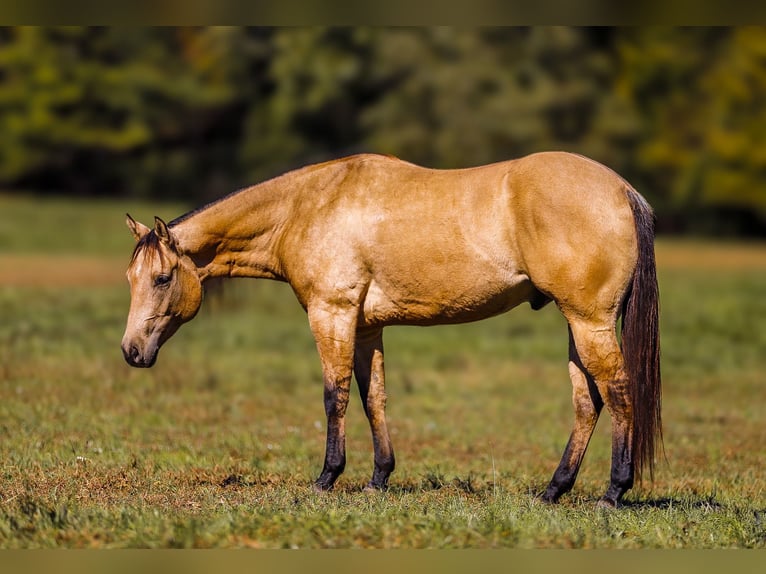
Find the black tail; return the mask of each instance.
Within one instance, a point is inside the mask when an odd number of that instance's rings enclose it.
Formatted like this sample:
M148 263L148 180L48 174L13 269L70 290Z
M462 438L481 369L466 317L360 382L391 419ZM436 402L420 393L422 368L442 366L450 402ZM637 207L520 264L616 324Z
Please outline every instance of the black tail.
M627 194L634 216L638 245L638 258L631 285L623 303L622 336L622 349L629 381L633 407L634 432L633 439L633 457L637 479L641 480L644 468L648 467L650 478L653 478L655 452L657 445L662 446L661 389L659 319L659 295L654 248L654 215L650 206L634 189L628 189Z

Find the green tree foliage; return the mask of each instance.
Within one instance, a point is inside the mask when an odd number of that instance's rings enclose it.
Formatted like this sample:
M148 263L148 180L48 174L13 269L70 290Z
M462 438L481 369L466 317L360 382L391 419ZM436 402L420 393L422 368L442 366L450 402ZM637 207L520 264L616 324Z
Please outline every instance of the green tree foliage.
M719 229L727 225L734 228L751 227L751 231L763 233L766 222L766 191L761 183L766 175L766 28L639 28L625 31L618 46L622 63L616 89L626 95L641 118L641 135L634 169L649 188L654 189L662 213L676 213L685 228L705 227Z
M359 118L360 112L377 92L377 87L370 82L370 71L374 64L369 52L372 39L367 30L352 28L314 28L280 28L273 30L269 40L270 51L268 65L264 72L268 87L262 99L250 106L243 121L244 129L239 155L245 172L252 180L258 180L304 163L323 160L361 150L362 134Z
M351 28L220 28L75 28L0 28L0 186L22 190L187 198L192 202L208 199L299 165L361 151L389 153L433 167L462 167L505 159L544 149L567 149L593 156L624 175L656 204L662 221L704 222L711 229L721 230L723 210L733 231L760 232L766 217L766 194L760 187L766 168L766 30L759 28Z
M221 161L221 168L233 167L215 146L230 146L232 139L220 122L247 92L249 81L239 93L236 83L246 77L249 61L231 56L241 48L241 30L224 28L194 29L140 28L17 28L4 31L0 49L0 132L0 178L7 185L24 185L85 193L182 194L183 187L199 184L215 161Z
M615 62L608 53L594 49L587 30L566 28L459 30L436 28L378 32L380 40L374 43L376 60L375 72L390 87L362 116L372 147L440 167L458 167L486 163L545 149L571 149L598 156L610 155L612 138L619 138L626 125L612 117L621 106L609 90Z
M290 166L362 150L388 153L434 167L462 167L501 160L544 149L573 149L621 166L622 158L615 144L627 145L637 128L626 102L609 91L616 63L612 54L595 48L587 29L555 28L536 29L362 28L277 29L271 39L272 52L268 74L274 90L249 112L240 156L255 180Z

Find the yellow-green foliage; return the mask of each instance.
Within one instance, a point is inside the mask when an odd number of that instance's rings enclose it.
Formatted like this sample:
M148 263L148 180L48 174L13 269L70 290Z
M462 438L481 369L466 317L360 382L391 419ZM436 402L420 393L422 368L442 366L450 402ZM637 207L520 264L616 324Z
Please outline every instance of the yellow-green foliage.
M84 195L176 198L196 204L301 165L361 151L388 153L432 167L456 168L503 160L540 150L565 149L589 155L627 177L656 206L662 222L687 229L762 234L766 200L761 183L766 157L765 67L766 29L757 27L456 27L315 27L217 27L175 28L71 27L0 28L0 185L26 191L65 191ZM711 208L727 208L729 218L723 220Z

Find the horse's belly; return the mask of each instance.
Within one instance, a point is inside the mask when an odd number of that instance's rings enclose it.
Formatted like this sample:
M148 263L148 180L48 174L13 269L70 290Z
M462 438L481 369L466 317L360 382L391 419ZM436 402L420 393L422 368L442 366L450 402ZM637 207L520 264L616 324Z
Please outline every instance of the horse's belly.
M527 300L537 291L526 276L519 275L502 281L485 281L469 288L455 289L454 283L447 285L430 283L396 284L382 285L375 281L371 282L362 308L361 323L366 326L376 326L393 324L408 325L429 325L463 323L483 319L505 312Z

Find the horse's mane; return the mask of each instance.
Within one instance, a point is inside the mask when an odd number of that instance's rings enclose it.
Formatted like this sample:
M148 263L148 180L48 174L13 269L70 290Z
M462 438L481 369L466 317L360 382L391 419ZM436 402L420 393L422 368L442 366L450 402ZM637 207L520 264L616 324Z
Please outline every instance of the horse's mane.
M247 186L236 190L199 207L177 217L168 223L168 227L172 227L211 207L228 199L255 186Z

